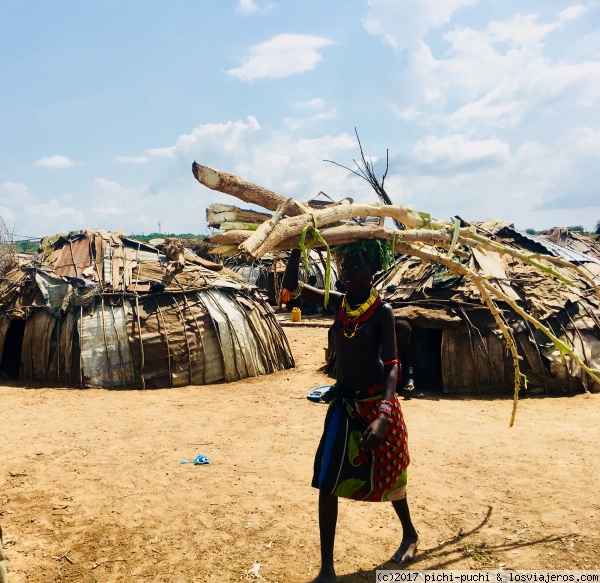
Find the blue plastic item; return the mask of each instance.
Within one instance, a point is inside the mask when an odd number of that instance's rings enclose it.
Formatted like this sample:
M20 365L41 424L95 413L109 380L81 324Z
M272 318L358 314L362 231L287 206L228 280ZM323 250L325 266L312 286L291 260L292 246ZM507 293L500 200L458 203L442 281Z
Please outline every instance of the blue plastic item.
M326 403L322 400L322 396L328 392L331 387L329 386L322 386L311 390L307 395L307 399L311 401L317 403Z
M193 460L184 461L180 462L181 465L193 463L195 465L205 465L211 463L206 455L201 453L196 456Z

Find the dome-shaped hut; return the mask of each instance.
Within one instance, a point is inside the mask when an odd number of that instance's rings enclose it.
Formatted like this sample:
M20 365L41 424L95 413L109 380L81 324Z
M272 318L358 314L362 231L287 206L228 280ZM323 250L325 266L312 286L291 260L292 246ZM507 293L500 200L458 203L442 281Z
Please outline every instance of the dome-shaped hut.
M31 263L9 272L0 284L0 369L5 377L26 381L35 380L74 386L99 386L117 388L158 388L239 380L293 367L294 361L287 340L270 307L249 283L223 266L202 259L173 239L160 248L129 239L123 235L99 230L88 230L43 239L38 252Z
M281 303L282 281L289 254L288 250L268 253L259 259L249 260L240 253L226 258L223 262L224 266L237 273L250 283L256 285L264 294L269 304L275 307ZM327 266L324 252L316 250L310 250L308 254L308 275L305 272L303 263L299 269L299 276L301 280L310 281L313 286L321 289L325 289ZM330 289L336 289L337 275L337 270L335 259L331 259Z

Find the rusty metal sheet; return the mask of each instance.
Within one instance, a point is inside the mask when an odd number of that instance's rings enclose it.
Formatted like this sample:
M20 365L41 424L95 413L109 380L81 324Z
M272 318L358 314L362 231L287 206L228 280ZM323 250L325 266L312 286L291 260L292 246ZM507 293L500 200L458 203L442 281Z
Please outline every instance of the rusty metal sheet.
M142 370L145 386L153 388L194 384L204 384L223 380L223 356L218 346L212 322L202 302L192 294L175 296L164 295L141 299L135 309L134 317L128 326L136 370ZM140 340L137 314L142 331Z
M217 288L202 290L198 292L211 316L219 336L221 346L224 354L225 380L232 381L265 374L266 370L262 355L253 332L247 320L244 308L236 304L229 294Z
M90 255L90 240L86 237L67 243L55 252L54 272L59 276L68 276L83 277L83 270L89 267L92 263Z
M109 306L98 300L94 311L80 317L79 325L81 362L81 374L85 386L123 387L133 388L133 365L126 328L126 310L124 306Z
M47 380L57 381L71 384L78 379L72 378L72 359L73 337L75 319L72 313L68 313L64 319L56 320L53 332L50 339L50 349L47 361L46 376Z
M23 337L21 355L21 367L20 378L24 380L46 380L47 366L47 361L50 345L50 341L56 321L46 310L37 310L28 319L26 323Z

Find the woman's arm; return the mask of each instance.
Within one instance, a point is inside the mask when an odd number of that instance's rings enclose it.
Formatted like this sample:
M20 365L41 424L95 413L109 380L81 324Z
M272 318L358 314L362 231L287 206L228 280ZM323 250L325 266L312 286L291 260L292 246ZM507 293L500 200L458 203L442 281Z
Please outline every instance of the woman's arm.
M394 321L394 315L392 307L388 304L382 304L381 309L380 329L381 339L381 357L384 363L388 362L390 364L384 364L382 398L383 400L393 402L395 397L395 393L398 371L397 362L391 362L397 359L396 343ZM366 430L363 434L362 442L362 446L368 449L376 449L383 441L390 418L386 413L381 412Z
M381 358L384 363L383 382L383 400L393 401L395 394L398 376L397 355L397 350L395 330L395 320L393 308L387 303L382 306L381 331ZM393 364L384 364L388 362Z
M294 292L297 288L299 284L298 275L301 253L299 249L294 249L291 252L287 263L282 282L283 287L290 292ZM325 295L325 291L303 283L299 297L308 302L322 306L324 305ZM338 306L342 295L338 292L330 290L329 295L329 305Z

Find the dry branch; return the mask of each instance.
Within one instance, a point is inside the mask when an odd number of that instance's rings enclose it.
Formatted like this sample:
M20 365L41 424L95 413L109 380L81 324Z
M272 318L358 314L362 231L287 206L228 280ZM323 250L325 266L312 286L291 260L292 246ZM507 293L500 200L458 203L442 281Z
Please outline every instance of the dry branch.
M526 312L492 282L491 274L483 275L456 261L456 257L465 257L465 253L459 248L463 245L512 257L529 264L569 286L579 287L578 283L556 269L554 264L573 270L593 288L600 299L600 290L593 280L578 268L561 259L541 254L529 254L481 235L473 227L460 227L458 223L431 220L428 214L420 213L399 205L377 204L352 204L334 205L317 210L311 209L269 191L269 197L264 197L264 189L243 181L234 176L194 164L194 174L198 180L210 187L277 212L269 221L265 221L256 231L235 230L215 235L209 240L219 245L216 249L223 253L239 250L252 257L259 258L269 251L297 248L303 238L306 247L319 247L343 244L360 239L382 239L391 244L395 251L444 265L451 273L466 277L481 294L505 340L507 348L512 357L514 369L514 402L511 421L513 425L521 385L526 386L526 378L519 370L520 359L512 331L496 301L504 302L518 315L546 335L560 351L561 355L567 355L574 361L596 382L600 384L599 371L589 367L576 355L572 346L555 336L551 330ZM378 226L351 222L369 217L388 217L405 225L408 230L393 230Z
M285 240L302 233L305 227L313 226L318 228L342 221L348 221L354 218L379 217L389 217L398 220L411 229L425 227L435 229L442 229L446 223L439 221L431 221L428 216L399 205L385 205L374 203L370 204L348 204L326 207L325 209L283 219L269 232L265 230L258 230L239 247L241 251L258 259Z
M251 225L258 225L271 218L271 214L245 209L241 209L232 205L212 204L206 210L206 219L209 227L218 228L225 230L224 224L239 223ZM251 227L242 227L246 229Z
M248 203L255 204L269 210L274 211L278 209L282 203L286 203L285 214L291 216L297 215L303 212L293 201L274 192L249 182L247 182L232 174L201 165L194 162L192 166L192 170L195 177L200 183L213 190L228 194Z

